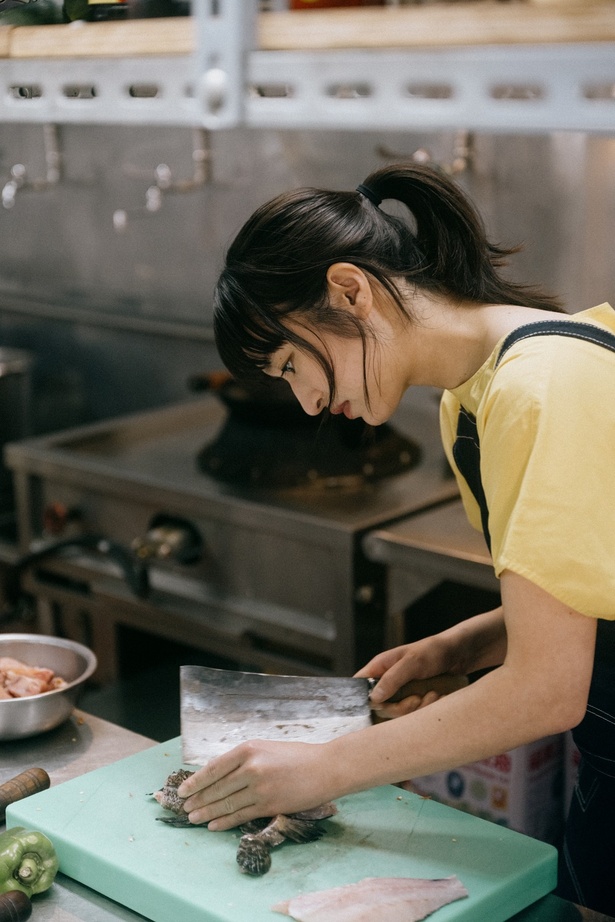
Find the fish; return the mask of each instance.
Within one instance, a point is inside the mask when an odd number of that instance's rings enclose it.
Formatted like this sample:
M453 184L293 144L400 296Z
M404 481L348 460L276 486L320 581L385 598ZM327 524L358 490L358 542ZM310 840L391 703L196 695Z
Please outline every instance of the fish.
M319 821L331 817L338 812L334 803L327 803L311 810L289 814L279 814L275 816L252 821L240 827L242 833L237 852L236 859L241 872L255 877L268 872L272 864L271 849L287 840L300 843L318 840L323 835L324 829L319 825Z
M168 776L163 785L158 791L149 794L165 809L173 813L174 817L155 817L160 821L173 826L184 827L203 825L190 823L188 816L184 809L185 798L181 798L177 792L179 787L185 779L189 777L195 772L183 769L179 769L173 772Z
M319 825L319 821L337 814L337 806L331 802L310 810L256 819L239 827L242 834L239 843L236 856L237 863L241 872L253 876L261 876L271 869L271 849L287 840L295 842L308 842L316 840L323 835L324 829ZM208 825L191 823L184 809L185 798L181 798L177 792L183 781L195 772L184 769L178 769L169 775L160 789L149 794L166 810L174 816L158 816L157 820L175 827L195 827Z
M320 891L302 894L271 906L272 911L289 916L297 922L372 922L376 917L379 922L419 922L443 906L469 895L464 885L456 876L438 879L412 878L365 878L358 882Z

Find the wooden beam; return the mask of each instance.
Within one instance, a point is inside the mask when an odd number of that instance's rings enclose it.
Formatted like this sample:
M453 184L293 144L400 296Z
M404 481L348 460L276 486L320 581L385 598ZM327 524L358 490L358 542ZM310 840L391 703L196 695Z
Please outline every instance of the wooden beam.
M513 0L507 3L476 0L472 2L441 3L408 7L367 7L355 9L324 9L260 14L258 21L257 49L300 51L346 49L405 49L435 47L458 47L476 45L615 41L615 0ZM169 18L90 23L77 22L66 25L26 26L0 30L0 41L8 42L10 56L18 58L123 57L146 55L188 55L194 48L194 20L189 17ZM0 56L7 54L0 43Z

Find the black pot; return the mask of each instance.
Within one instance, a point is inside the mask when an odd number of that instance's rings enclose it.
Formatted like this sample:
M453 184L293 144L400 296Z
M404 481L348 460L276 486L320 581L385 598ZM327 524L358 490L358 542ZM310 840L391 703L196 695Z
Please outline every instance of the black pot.
M229 414L214 441L202 448L196 461L200 470L219 480L232 484L268 487L299 487L307 485L355 486L409 469L417 463L421 452L416 444L387 425L372 428L360 418L351 420L342 415L332 416L327 412L312 416L305 413L285 381L264 377L263 383L244 385L224 374L215 373L192 380L191 389L214 392L229 410Z

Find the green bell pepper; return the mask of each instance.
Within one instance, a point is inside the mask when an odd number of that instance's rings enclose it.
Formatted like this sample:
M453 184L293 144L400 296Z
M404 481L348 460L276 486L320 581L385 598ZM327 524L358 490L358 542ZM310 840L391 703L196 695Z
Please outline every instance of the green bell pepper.
M0 835L0 894L14 890L20 890L28 896L46 891L52 884L59 868L59 862L52 842L41 832L18 826L8 829Z

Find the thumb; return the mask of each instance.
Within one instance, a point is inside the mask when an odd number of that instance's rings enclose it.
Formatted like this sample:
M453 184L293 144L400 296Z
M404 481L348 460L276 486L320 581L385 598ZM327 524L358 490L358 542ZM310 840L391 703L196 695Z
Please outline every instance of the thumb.
M376 706L384 702L400 688L404 681L401 674L401 670L392 667L380 677L369 695L372 705Z

